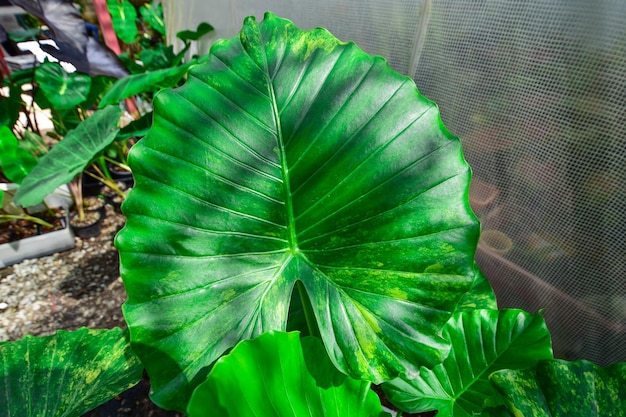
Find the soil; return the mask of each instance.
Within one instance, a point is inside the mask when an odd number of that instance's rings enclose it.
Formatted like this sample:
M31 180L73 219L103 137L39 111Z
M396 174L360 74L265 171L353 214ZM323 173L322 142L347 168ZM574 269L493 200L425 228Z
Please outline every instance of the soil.
M54 231L63 229L65 225L64 209L51 209L50 212L33 215L50 224L53 227L38 224L27 219L16 219L0 222L0 244L16 241L21 239Z

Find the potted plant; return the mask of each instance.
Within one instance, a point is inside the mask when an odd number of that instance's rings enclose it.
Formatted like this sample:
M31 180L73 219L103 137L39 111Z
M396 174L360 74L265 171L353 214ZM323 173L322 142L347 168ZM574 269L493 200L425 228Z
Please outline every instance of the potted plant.
M38 208L22 209L15 206L11 202L15 188L4 184L0 184L0 200L3 204L3 208L0 208L0 269L26 259L39 257L73 248L75 246L74 235L69 226L68 210L64 207L59 207L54 204L55 198L47 198L51 202L45 206L40 205Z
M192 416L218 415L231 416L385 416L369 386L379 383L389 400L403 411L418 412L437 409L442 416L495 415L589 415L598 409L619 417L626 408L626 363L602 369L587 362L568 362L552 359L551 338L541 314L497 309L492 289L473 261L480 230L468 202L470 172L458 140L444 128L435 105L420 95L411 80L392 71L382 59L368 56L353 44L340 42L323 29L302 32L290 22L268 13L260 24L248 17L239 36L214 44L206 64L195 67L184 87L160 93L155 101L155 119L149 134L132 149L129 161L137 182L123 206L128 223L115 240L121 255L121 271L128 297L123 309L130 331L82 331L0 344L0 352L7 358L3 394L13 415L27 408L21 398L45 396L49 403L79 415L91 404L124 389L139 378L138 357L146 368L153 387L152 399L163 408L182 410ZM76 394L40 382L66 371ZM87 396L84 381L98 384ZM41 357L24 368L23 357ZM114 360L98 361L104 349ZM73 345L79 358L63 354Z
M37 158L23 147L22 143L16 138L8 127L0 125L0 171L7 182L0 182L0 266L6 266L28 258L37 257L71 248L75 245L73 236L67 225L67 212L68 200L63 194L62 184L49 192L42 199L43 204L25 208L17 207L13 202L13 196L24 178L37 162Z

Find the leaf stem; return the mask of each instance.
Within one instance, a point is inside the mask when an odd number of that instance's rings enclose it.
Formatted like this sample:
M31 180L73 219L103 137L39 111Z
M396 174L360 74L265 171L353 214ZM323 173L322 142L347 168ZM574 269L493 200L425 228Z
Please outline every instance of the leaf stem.
M44 220L28 214L25 213L23 214L14 215L10 214L0 214L0 218L2 219L13 220L17 220L21 219L33 222L45 227L51 228L54 227L53 225L48 222Z

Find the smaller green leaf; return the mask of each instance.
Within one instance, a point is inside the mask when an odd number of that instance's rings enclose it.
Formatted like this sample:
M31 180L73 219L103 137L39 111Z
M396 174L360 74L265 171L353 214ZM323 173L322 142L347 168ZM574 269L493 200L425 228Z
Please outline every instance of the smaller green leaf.
M131 3L126 0L107 0L107 6L111 15L112 22L115 32L119 39L126 43L133 43L138 33L136 22L137 18L137 13L135 7Z
M216 415L228 417L260 416L267 417L330 417L389 416L383 411L377 395L370 389L370 383L353 379L339 372L331 362L320 340L311 336L300 340L298 332L287 333L271 331L255 339L241 342L226 356L217 361L205 382L199 385L192 395L187 410L190 417Z
M502 369L518 369L532 366L540 360L551 358L552 354L550 335L541 314L530 314L520 310L476 310L455 314L444 327L443 336L452 343L452 349L448 357L440 364L431 369L421 367L419 377L410 380L399 378L383 385L383 389L392 403L402 410L410 412L420 412L439 410L438 417L469 417L481 413L485 400L497 393L488 381L488 377L492 372Z
M140 13L142 17L149 25L149 26L162 35L165 36L166 32L165 25L163 18L163 13L161 4L155 6L152 4L148 3L140 7Z
M91 82L91 77L83 74L66 72L59 63L45 62L36 69L35 74L35 78L46 98L50 102L54 108L61 110L70 109L85 101L89 93Z
M546 360L538 363L535 368L524 370L501 370L491 375L490 380L505 398L506 405L515 416L570 417L605 416L618 417L626 417L626 363L618 363L606 368L602 368L587 361L568 362L561 360Z
M143 73L131 75L118 80L108 91L101 100L100 107L118 103L122 100L139 94L156 91L162 88L170 88L176 85L187 73L190 67L196 64L196 61L192 61L179 67L170 68Z
M70 181L86 167L93 158L115 139L119 130L117 126L122 110L116 106L111 106L96 112L70 132L45 155L41 158L36 166L23 181L15 196L14 201L18 204L26 207L38 204L50 193L58 187Z
M47 417L58 416L68 417L79 416L105 402L139 382L142 371L141 363L130 348L127 331L118 328L96 330L84 328L73 332L59 331L54 336L38 337L28 336L18 341L0 343L0 413L0 417L25 416Z
M200 23L195 31L186 30L178 32L175 36L183 41L196 41L206 34L214 30L213 26L205 22Z
M37 159L23 148L19 146L19 141L8 127L4 126L0 126L0 167L7 178L12 182L20 184L37 163Z

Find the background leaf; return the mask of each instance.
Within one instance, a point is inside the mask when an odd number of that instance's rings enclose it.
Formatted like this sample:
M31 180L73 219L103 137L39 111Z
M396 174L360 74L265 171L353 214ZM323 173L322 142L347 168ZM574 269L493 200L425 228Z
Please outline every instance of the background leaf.
M332 417L389 416L382 409L379 398L370 388L370 383L353 379L337 371L328 357L320 340L312 337L300 339L298 333L285 333L272 331L252 340L241 342L229 354L218 361L205 381L194 391L188 407L188 416L193 417L216 415L228 417L245 417L255 415L266 417Z
M166 35L166 31L163 16L162 7L160 3L156 6L150 3L146 3L140 7L140 13L142 17L150 26L150 27L164 36Z
M54 336L38 337L28 336L18 341L0 343L0 417L26 417L31 416L44 417L61 416L68 417L79 416L105 402L139 382L143 368L130 348L127 331L118 329L96 330L83 328L74 332L58 331Z
M413 379L400 378L383 385L383 389L390 401L399 408L410 413L438 410L438 417L465 417L480 415L485 400L496 393L489 382L488 377L492 372L502 369L515 369L531 367L540 360L551 358L552 354L550 335L543 319L539 314L534 315L518 310L477 310L455 314L444 327L443 336L452 343L452 349L449 356L439 365L431 369L421 367L419 376Z
M19 146L18 140L10 129L5 126L0 126L0 167L8 180L14 183L20 184L25 177L33 168L37 163L37 159L27 151Z
M55 109L61 110L70 109L75 107L86 100L91 86L91 77L83 74L66 72L59 63L45 62L35 70L35 79L39 85L45 96Z
M117 125L122 112L121 107L111 106L96 112L70 132L45 155L41 158L36 166L24 180L15 195L14 200L17 204L27 207L38 204L50 193L58 187L71 181L77 174L81 173L93 158L115 139L119 129Z
M450 348L439 332L474 281L473 259L479 228L466 197L470 174L458 141L443 128L436 105L421 96L410 79L391 70L383 59L370 57L353 44L341 43L325 30L301 31L288 21L268 14L261 24L248 17L240 36L214 44L206 64L193 67L183 88L160 92L155 100L154 123L148 135L132 148L129 162L137 183L123 206L128 225L117 236L123 278L129 297L124 309L134 345L149 370L154 389L153 400L167 408L185 409L190 393L216 359L239 342L270 330L285 330L292 290L298 280L311 301L311 310L334 365L351 376L377 382L392 378L401 372L416 373L420 364L440 364Z
M538 363L535 368L526 370L503 370L495 373L489 378L505 398L508 408L514 415L552 417L581 417L602 416L621 417L626 416L626 363L618 363L606 368L601 368L587 361L568 362L561 360L546 360Z
M148 92L153 92L163 88L169 88L175 86L187 73L190 67L198 63L195 60L188 63L177 67L158 70L137 74L130 75L119 80L108 90L101 100L100 107L118 103L122 100L136 95Z
M107 6L112 18L112 22L115 32L119 39L126 43L130 43L134 42L138 32L136 21L137 19L137 13L133 4L126 0L107 0Z
M196 41L206 34L214 30L213 26L205 22L201 22L195 31L186 30L178 32L175 36L183 41Z

